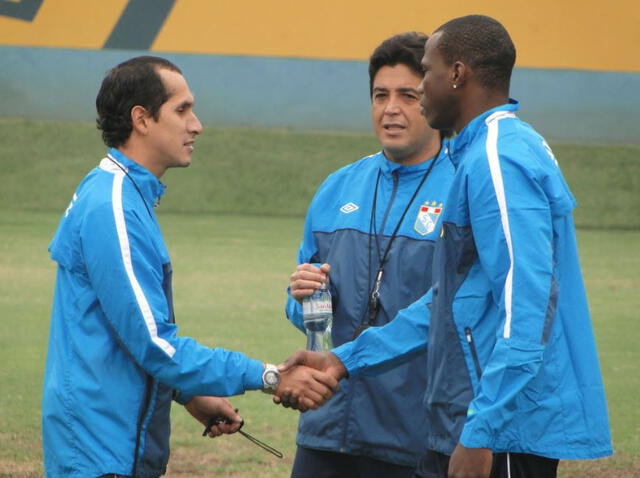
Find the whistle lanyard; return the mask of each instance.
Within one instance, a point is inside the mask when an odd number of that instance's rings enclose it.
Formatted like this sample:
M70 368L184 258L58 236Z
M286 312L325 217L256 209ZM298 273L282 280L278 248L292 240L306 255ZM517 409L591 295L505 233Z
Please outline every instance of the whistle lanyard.
M241 421L240 427L235 431L243 436L253 443L270 453L279 458L283 458L283 453L274 448L249 434L241 429L244 425L244 420ZM209 419L208 423L201 436L207 436L210 432L213 426L225 423L230 425L232 422L231 420L225 417L214 417ZM238 409L235 410L238 412Z
M128 172L119 162L115 160L109 155L106 157L123 172L130 180L133 184L143 202L144 205L150 217L153 219L153 216L143 195L138 185Z
M433 159L412 195L395 227L383 253L381 254L380 242L376 224L376 215L378 191L382 169L378 170L374 192L372 206L369 232L368 255L368 273L371 277L372 253L371 237L375 237L376 245L376 250L379 261L373 284L369 291L367 306L363 315L363 319L354 336L358 335L365 329L373 325L379 309L380 301L380 289L385 267L391 247L396 238L405 217L415 199L432 170L438 158L439 153Z

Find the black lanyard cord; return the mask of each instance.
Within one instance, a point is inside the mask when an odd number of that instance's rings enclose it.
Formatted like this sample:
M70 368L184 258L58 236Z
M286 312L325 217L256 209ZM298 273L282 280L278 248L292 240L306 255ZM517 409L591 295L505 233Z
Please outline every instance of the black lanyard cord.
M379 169L374 190L370 223L368 254L368 276L371 277L371 237L375 235L377 253L379 259L379 263L373 283L368 295L368 302L363 314L363 318L360 325L356 331L354 337L360 334L366 328L372 325L375 320L378 310L379 305L380 287L387 259L393 243L408 211L431 172L439 156L439 152L433 159L412 195L395 227L393 232L381 257L380 250L380 245L375 218L376 214L378 190L381 173L381 169Z
M122 165L109 156L107 156L108 159L120 169L121 169L126 176L130 179L141 198L146 209L150 217L153 219L153 216L143 195L139 187L136 182Z
M241 429L244 425L244 420L240 423L240 427L236 430L239 434L243 436L253 443L270 453L279 458L283 458L283 453L274 448L258 439L246 432ZM214 425L218 425L223 423L230 424L233 422L225 417L214 417L209 419L208 423L201 436L207 436L211 430ZM236 412L238 411L236 408Z

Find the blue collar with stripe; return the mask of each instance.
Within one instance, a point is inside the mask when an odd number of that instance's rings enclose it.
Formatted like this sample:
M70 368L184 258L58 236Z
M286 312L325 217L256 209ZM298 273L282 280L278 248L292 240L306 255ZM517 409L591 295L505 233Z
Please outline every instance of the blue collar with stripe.
M154 206L158 203L167 188L159 179L148 170L135 161L129 158L116 148L110 148L108 153L112 158L125 167L128 173L140 189L145 201Z
M484 112L476 117L465 126L456 137L452 139L450 144L451 160L456 168L459 163L460 155L469 144L473 142L478 132L483 130L487 118L493 114L500 111L513 112L517 112L519 108L519 102L513 99L509 99L509 103L497 106Z

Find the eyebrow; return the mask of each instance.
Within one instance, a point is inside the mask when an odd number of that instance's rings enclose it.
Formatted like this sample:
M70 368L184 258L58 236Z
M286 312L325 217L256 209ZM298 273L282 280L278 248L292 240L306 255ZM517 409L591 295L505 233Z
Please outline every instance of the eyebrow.
M186 100L177 105L175 109L190 107L188 108L193 107L194 103L194 101Z
M408 87L401 87L397 88L392 89L401 93L407 93L407 92L411 93L420 94L418 90L414 88ZM377 86L373 88L374 93L375 92L377 91L381 91L385 92L390 90L390 88L385 87L381 86Z

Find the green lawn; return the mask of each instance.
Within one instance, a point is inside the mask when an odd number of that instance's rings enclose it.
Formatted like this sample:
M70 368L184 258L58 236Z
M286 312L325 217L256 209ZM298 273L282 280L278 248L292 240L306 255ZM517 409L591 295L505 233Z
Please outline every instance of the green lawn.
M283 318L284 289L295 264L295 255L302 224L301 218L285 218L221 215L161 215L160 219L173 260L176 316L183 334L194 336L205 344L241 350L256 358L279 362L295 349L304 346L303 336ZM0 314L7 324L0 333L0 476L30 477L41 476L40 423L40 392L48 332L48 319L55 268L46 253L46 247L60 215L52 213L2 211L0 215L0 272L4 278L0 285ZM579 235L582 260L607 390L616 454L614 458L581 464L563 464L563 476L632 476L633 470L640 471L640 414L636 405L640 367L636 343L639 329L637 321L640 257L640 232L580 230ZM225 475L244 477L267 476L288 477L294 450L296 413L271 405L269 397L257 391L232 400L246 419L246 430L283 451L286 459L279 460L256 447L239 435L210 440L200 437L201 428L178 406L174 408L173 446L169 477Z
M346 164L376 151L380 147L372 134L355 133L297 132L256 129L206 129L197 140L193 163L187 172L172 172L164 177L169 193L162 199L164 213L213 213L301 217L305 213L310 199L320 183L329 173ZM0 157L2 161L3 186L0 190L0 209L61 211L66 207L77 184L106 152L94 125L89 124L34 121L0 118ZM579 145L551 143L557 160L579 204L575 217L577 227L629 229L640 229L640 214L636 211L640 199L640 145L583 144Z

